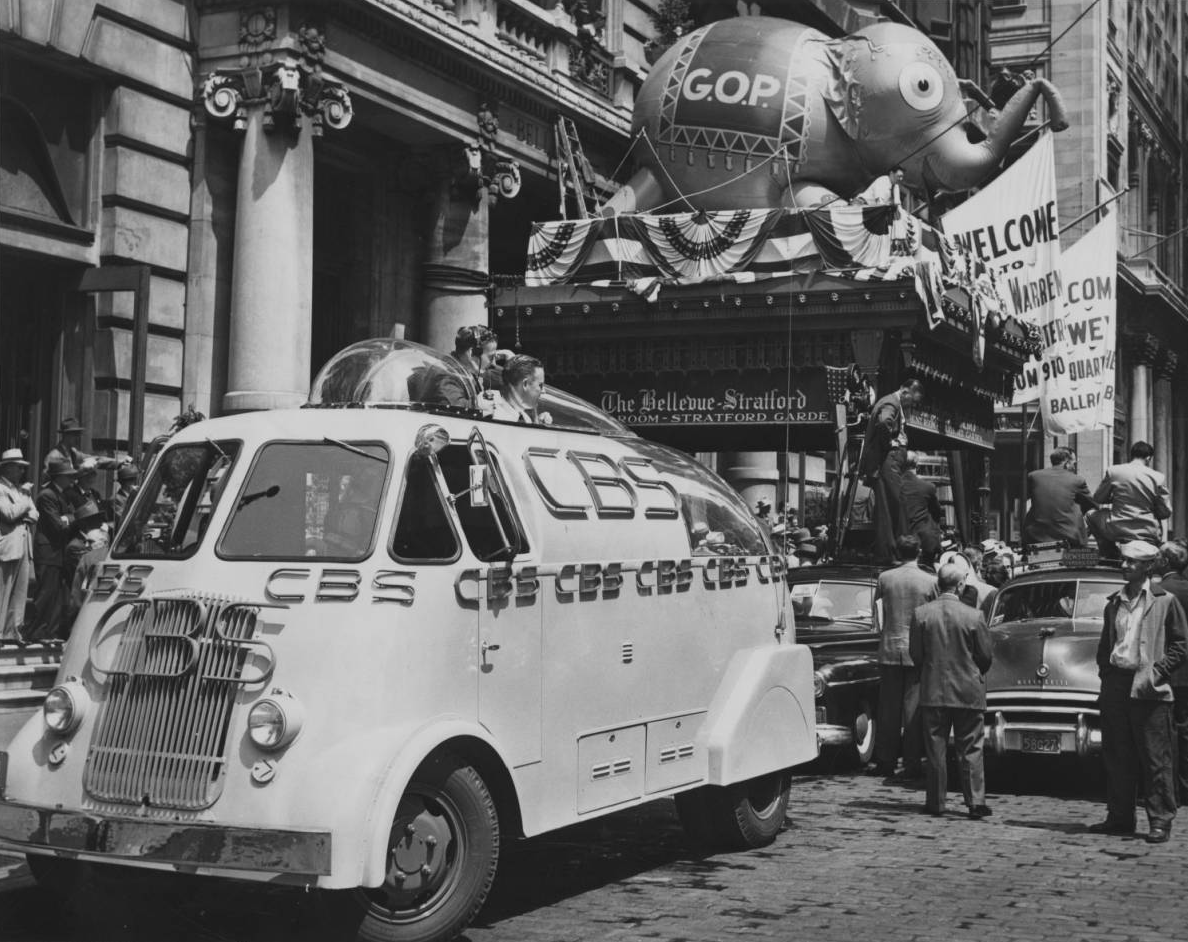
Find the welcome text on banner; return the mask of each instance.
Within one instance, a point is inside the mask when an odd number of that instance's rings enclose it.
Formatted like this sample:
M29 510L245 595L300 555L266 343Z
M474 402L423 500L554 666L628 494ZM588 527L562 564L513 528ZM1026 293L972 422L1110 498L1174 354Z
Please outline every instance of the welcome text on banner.
M996 272L1007 309L1005 313L1039 327L1044 348L1064 343L1063 290L1052 133L1044 131L1030 150L984 189L942 217L945 234L990 266ZM1039 398L1041 366L1032 362L1017 381L1015 403L1030 402Z

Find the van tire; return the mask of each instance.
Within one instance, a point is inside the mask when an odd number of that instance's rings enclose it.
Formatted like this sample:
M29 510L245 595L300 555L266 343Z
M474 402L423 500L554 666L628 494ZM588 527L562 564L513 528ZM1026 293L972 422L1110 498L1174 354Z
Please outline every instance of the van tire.
M352 921L358 920L356 938L362 942L423 942L453 939L468 926L485 901L495 876L500 846L499 822L494 802L481 776L473 767L455 756L445 755L429 759L414 774L398 806L390 834L385 881L380 887L344 891L353 907ZM421 867L430 867L430 875L422 876Z
M689 841L700 849L738 850L762 847L772 842L783 826L789 800L791 779L788 770L781 770L728 786L706 786L675 796L678 815Z

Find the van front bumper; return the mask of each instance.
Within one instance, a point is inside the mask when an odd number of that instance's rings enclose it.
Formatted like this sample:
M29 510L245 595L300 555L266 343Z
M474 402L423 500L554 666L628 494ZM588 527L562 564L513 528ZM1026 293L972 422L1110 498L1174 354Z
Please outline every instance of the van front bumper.
M330 875L331 839L330 832L233 827L191 822L155 821L42 808L0 799L0 845L22 851L63 852L67 855L85 855L118 862L168 864L180 869L209 868L318 876Z

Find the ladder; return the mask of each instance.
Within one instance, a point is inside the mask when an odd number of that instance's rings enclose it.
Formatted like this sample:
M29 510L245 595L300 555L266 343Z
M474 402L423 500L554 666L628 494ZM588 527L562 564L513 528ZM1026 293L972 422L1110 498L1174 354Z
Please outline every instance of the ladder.
M558 179L560 212L563 219L569 219L567 208L568 194L572 189L578 218L589 218L597 213L598 207L597 187L593 170L583 151L573 119L563 115L558 115L555 126L556 151L558 164Z

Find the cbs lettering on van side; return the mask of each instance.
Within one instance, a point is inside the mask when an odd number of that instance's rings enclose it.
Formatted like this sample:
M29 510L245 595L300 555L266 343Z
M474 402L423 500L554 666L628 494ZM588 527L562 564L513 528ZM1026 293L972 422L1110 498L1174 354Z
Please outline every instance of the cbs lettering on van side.
M58 886L93 864L178 871L334 891L326 911L362 939L449 939L461 933L484 903L503 843L671 795L692 839L710 846L755 847L775 839L789 801L789 768L816 756L812 654L797 642L785 599L784 563L737 494L691 457L647 441L583 400L550 389L542 403L553 425L510 424L415 398L426 376L458 367L416 343L381 339L349 347L322 370L305 409L223 417L184 428L162 449L93 580L42 713L17 733L0 765L0 848L25 853L37 879Z

